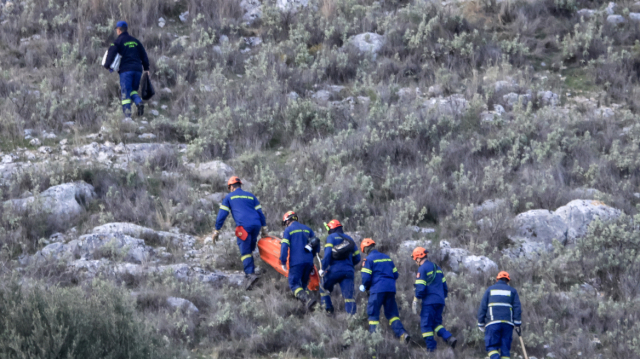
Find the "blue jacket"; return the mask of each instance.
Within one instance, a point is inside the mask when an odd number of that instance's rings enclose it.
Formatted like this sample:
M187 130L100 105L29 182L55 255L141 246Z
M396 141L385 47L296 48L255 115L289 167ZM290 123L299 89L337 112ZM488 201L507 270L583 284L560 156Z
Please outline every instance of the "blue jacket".
M285 230L281 244L281 251L280 260L283 265L286 265L289 252L291 252L289 265L290 267L301 264L309 263L313 264L314 255L319 252L320 248L319 243L312 249L312 252L307 252L304 247L306 246L310 238L314 238L315 236L314 232L308 227L294 220Z
M388 255L381 253L374 249L373 249L364 261L361 271L362 279L362 284L364 285L365 289L371 291L369 293L396 292L396 281L399 276L397 269Z
M146 51L141 43L135 38L131 36L125 31L116 38L109 48L107 58L104 67L108 69L115 58L117 53L123 57L120 59L119 73L127 72L131 71L140 72L149 70L149 62Z
M266 226L266 221L259 200L252 194L239 188L234 191L226 195L220 206L216 222L216 230L220 230L222 227L229 213L231 213L236 223L236 226L242 226L248 230L248 228L260 226Z
M354 266L361 261L360 252L357 247L357 243L350 257L348 257L342 260L334 260L332 257L332 250L334 246L343 242L344 238L348 238L353 240L349 235L344 234L342 228L336 228L334 233L330 234L327 238L324 251L324 256L322 260L322 268L326 271L328 268L332 273L343 272L354 272Z
M517 291L513 287L509 286L505 280L501 280L487 289L483 297L478 313L478 327L487 326L498 323L506 323L512 325L521 326L521 305Z
M445 304L445 299L448 295L448 287L445 278L441 269L428 260L420 266L416 276L415 287L415 297L421 299L423 305L428 304Z

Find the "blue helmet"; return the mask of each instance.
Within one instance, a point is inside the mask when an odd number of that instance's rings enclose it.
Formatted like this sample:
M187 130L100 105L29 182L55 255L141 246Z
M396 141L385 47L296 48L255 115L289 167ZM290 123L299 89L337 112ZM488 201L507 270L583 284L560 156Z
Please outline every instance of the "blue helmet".
M128 28L128 25L126 21L118 21L116 25L117 28L124 28L124 29Z

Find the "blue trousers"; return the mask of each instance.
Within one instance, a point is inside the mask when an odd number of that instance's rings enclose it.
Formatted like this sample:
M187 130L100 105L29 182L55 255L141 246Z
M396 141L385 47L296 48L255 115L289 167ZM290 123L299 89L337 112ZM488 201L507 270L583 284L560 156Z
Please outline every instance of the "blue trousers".
M513 333L513 326L506 323L495 323L497 324L492 324L486 327L485 334L485 344L486 350L490 359L505 359L510 358L510 351Z
M367 307L367 313L369 320L369 331L373 333L379 324L381 306L384 307L385 316L389 321L389 323L397 338L406 333L406 332L399 318L399 312L395 297L395 292L382 292L380 293L374 293L370 294Z
M350 314L356 314L356 303L354 297L354 271L344 271L342 272L328 272L323 278L323 286L326 292L321 291L322 301L324 303L326 311L333 312L333 306L330 295L335 285L339 284L341 289L342 295L345 301L345 311Z
M313 263L302 263L304 264L299 264L289 267L289 273L288 278L289 286L296 296L297 296L300 291L307 289L309 282L311 273L313 269Z
M256 247L257 243L258 237L260 233L261 226L256 226L254 227L245 227L246 232L247 230L248 235L247 239L243 241L243 240L237 237L237 242L241 255L241 260L243 264L245 274L253 274L255 271L254 259L252 254Z
M128 117L132 116L131 115L131 107L132 99L136 106L142 103L142 100L137 91L139 87L142 74L141 72L133 71L128 72L123 72L119 74L121 91L121 97L123 113Z
M441 337L445 340L447 340L453 335L446 330L442 324L443 320L442 315L445 305L443 304L423 304L420 315L421 319L421 331L427 347L427 351L435 351L437 344L435 338L435 334Z

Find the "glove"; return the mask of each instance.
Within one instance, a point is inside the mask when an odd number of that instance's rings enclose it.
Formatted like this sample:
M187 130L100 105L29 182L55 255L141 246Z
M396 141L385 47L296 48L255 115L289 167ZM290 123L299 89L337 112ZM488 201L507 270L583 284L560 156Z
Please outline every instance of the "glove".
M288 271L285 265L281 265L282 270L286 272L288 272Z
M361 292L365 292L365 287L364 285L360 285L359 288L359 289Z
M522 330L520 325L517 325L515 328L515 330L519 337L520 335L521 337L521 332Z
M483 326L479 326L478 328L481 332L485 332L485 327Z
M263 237L267 237L269 236L268 232L268 228L265 226L264 225L261 229L261 236Z
M319 276L322 277L327 273L323 270L321 268L318 272Z
M414 298L413 302L412 303L412 313L415 315L417 315L418 298Z
M219 236L220 232L218 230L214 230L212 234L212 240L214 244L215 244Z

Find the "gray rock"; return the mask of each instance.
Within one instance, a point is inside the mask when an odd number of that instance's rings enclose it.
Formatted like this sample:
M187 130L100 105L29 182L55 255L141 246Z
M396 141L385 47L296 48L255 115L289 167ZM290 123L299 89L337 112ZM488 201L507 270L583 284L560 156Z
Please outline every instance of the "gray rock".
M300 96L294 90L286 95L289 100L292 101L296 101L298 100Z
M503 106L498 104L494 104L494 112L498 114L499 115L501 115L506 112Z
M532 95L526 94L519 94L512 92L507 94L503 95L503 100L505 103L509 108L513 108L515 104L521 104L525 107L530 100Z
M365 53L369 52L370 53L377 54L381 49L385 41L385 36L374 33L367 32L367 33L358 34L349 39L349 42L361 52Z
M422 247L428 250L430 250L432 246L432 240L407 240L409 241L404 241L399 245L398 252L401 256L407 256L411 254L414 249L418 247Z
M221 161L214 160L209 162L201 163L195 167L194 173L197 177L203 180L214 181L225 181L234 174L234 169L228 165Z
M471 256L464 257L462 261L462 266L467 270L472 273L483 274L487 275L492 274L498 270L498 266L495 262L484 256L480 256L470 255Z
M325 90L319 90L310 97L317 103L321 105L324 105L328 104L331 94L329 91Z
M635 13L631 12L633 13L629 13L629 19L635 22L640 22L640 13Z
M447 264L453 272L460 272L464 266L464 259L469 256L470 256L470 252L468 250L460 248L451 248L450 243L444 240L440 242L440 261Z
M189 11L182 12L179 16L180 21L184 23L188 20L189 15Z
M554 239L559 241L563 245L567 243L568 227L562 217L548 210L532 210L519 214L515 219L512 228L508 234L508 238L517 243L528 242L541 243L547 250L552 250L552 244Z
M568 240L571 244L578 238L585 236L588 230L589 224L597 218L603 221L608 221L617 219L623 213L619 210L608 206L602 202L594 200L573 200L566 205L559 208L554 213L561 218L568 226Z
M166 25L166 20L162 17L161 16L158 20L158 25L161 29L162 28Z
M464 113L468 107L468 102L463 96L459 95L453 95L443 98L433 98L428 100L423 103L423 108L430 112L433 112L440 115L458 116Z
M199 312L198 308L190 301L186 299L177 297L168 297L166 301L169 306L176 309L180 309L186 312L191 314Z
M11 206L14 211L22 213L29 209L37 211L43 215L47 216L49 221L57 221L62 224L66 222L72 222L79 216L84 213L88 204L97 198L94 187L82 181L52 186L37 196L32 196L21 199L15 199L4 202L5 206Z
M490 199L485 201L480 205L475 207L473 211L475 218L481 218L496 212L506 207L508 203L503 199Z
M419 88L412 88L406 87L408 88L402 88L398 90L398 96L401 102L408 102L412 101L421 96L421 92Z
M260 37L247 37L249 38L244 38L245 43L249 46L252 47L262 44L262 38Z
M442 96L444 92L441 85L437 84L432 86L431 85L428 89L427 94L429 97L435 97Z
M424 234L434 233L437 231L433 228L427 228L415 226L411 226L413 227L410 227L413 232Z
M616 25L622 24L626 22L626 19L621 15L609 15L606 20L607 22L611 24Z
M282 11L286 11L295 12L299 9L305 7L307 7L309 3L309 0L277 0L276 2L276 6Z
M262 3L258 0L242 0L240 3L240 7L244 10L243 21L250 24L256 20L262 18Z
M559 96L551 91L539 91L537 94L538 99L542 105L546 106L550 106L554 107L559 104Z
M609 2L608 6L605 9L606 14L611 15L613 15L618 7L616 3L612 2Z
M160 115L159 111L154 109L152 111L151 109L151 113L153 116L157 116L156 117Z
M138 136L139 139L147 140L151 140L156 138L157 136L155 134L149 133L145 133Z
M92 233L97 234L107 234L118 233L137 238L140 238L150 243L159 244L165 246L169 245L175 248L180 248L185 251L193 250L196 242L196 238L189 235L155 230L145 227L130 223L120 222L115 222L106 224L93 228Z
M515 245L508 248L502 249L502 254L507 257L513 259L524 258L530 261L537 260L541 255L543 253L547 252L547 249L544 243L535 242L524 240L515 243Z
M506 91L510 92L515 91L517 87L515 82L513 81L509 81L501 80L503 81L499 81L495 82L494 86L495 92L499 92Z
M33 146L39 146L41 143L39 139L37 138L33 138L28 142Z

